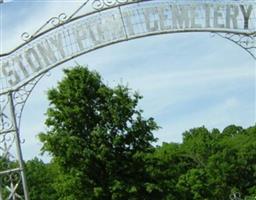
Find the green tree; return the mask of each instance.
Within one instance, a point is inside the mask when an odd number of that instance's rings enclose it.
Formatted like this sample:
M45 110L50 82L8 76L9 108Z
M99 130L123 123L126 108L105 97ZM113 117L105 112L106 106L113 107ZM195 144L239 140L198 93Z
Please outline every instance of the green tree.
M50 102L50 106L47 112L47 117L46 124L49 131L40 134L40 138L43 143L43 151L49 152L53 157L53 161L60 166L60 173L54 186L59 194L59 199L72 200L111 199L115 200L124 199L150 199L150 197L155 191L154 187L150 187L153 181L147 169L147 154L154 151L152 143L156 141L152 132L158 129L158 127L152 118L146 119L142 117L142 111L137 108L138 102L141 97L138 93L132 94L128 88L120 85L114 88L111 88L103 83L99 74L95 72L91 72L86 68L78 66L71 70L65 70L65 78L60 82L56 88L52 89L48 92L48 97Z
M228 194L234 191L238 191L244 196L251 195L256 196L255 190L256 184L256 130L256 126L245 129L238 126L232 125L225 128L220 136L219 142L221 149L209 158L207 165L207 169L209 176L208 182L214 190L214 196L220 199L228 199Z
M30 199L33 200L56 200L57 198L56 192L54 189L54 182L58 171L56 167L52 164L51 163L47 164L37 158L34 159L26 162L26 169L27 179L29 191Z
M150 171L151 176L159 181L154 186L160 188L160 194L158 199L171 200L179 199L190 200L199 200L203 199L212 200L224 200L229 199L229 195L235 191L240 192L242 197L252 197L256 196L255 190L256 186L256 126L245 129L238 126L232 125L227 127L221 132L214 128L211 132L204 127L195 128L185 132L183 135L183 141L181 144L165 143L156 149L154 153L148 155L152 160Z

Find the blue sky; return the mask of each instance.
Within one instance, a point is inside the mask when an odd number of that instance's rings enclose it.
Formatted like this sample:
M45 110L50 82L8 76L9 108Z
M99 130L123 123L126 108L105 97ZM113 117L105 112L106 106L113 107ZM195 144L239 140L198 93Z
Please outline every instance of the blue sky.
M99 71L107 85L114 86L120 83L126 84L135 91L139 91L144 97L138 106L144 110L145 117L153 117L162 128L154 135L159 138L159 143L164 142L182 142L182 132L194 127L205 126L210 129L215 128L223 129L227 125L234 124L247 127L256 123L256 69L255 62L250 55L238 46L225 39L220 38L209 33L181 33L156 36L121 43L94 51L62 65L52 70L49 76L44 77L34 89L26 105L23 115L21 127L21 137L26 141L22 146L25 160L39 155L41 145L37 138L38 133L47 129L44 125L45 114L48 103L46 95L46 91L57 83L63 77L62 69L72 66L77 62L84 65L88 65L90 69ZM41 26L46 20L63 12L69 14L80 5L82 1L30 1L16 0L1 6L1 31L3 35L1 42L1 52L8 51L21 43L20 35L25 31L32 32ZM48 160L48 156L42 156L43 160Z

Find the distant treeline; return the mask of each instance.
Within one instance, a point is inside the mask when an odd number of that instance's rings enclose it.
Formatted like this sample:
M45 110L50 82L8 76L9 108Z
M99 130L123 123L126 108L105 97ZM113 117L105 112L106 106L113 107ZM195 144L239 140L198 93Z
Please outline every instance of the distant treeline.
M133 166L120 166L130 176L119 177L110 181L108 186L110 195L108 199L113 199L128 200L132 199L141 200L141 199L158 200L229 200L231 194L239 192L243 198L255 199L256 195L256 126L245 129L232 125L226 128L221 132L217 129L210 131L203 127L192 129L184 133L183 143L179 144L173 143L164 143L160 146L154 148L153 152L144 154L145 164L140 169L144 171L145 177L137 177L140 173L132 169ZM83 172L63 171L53 159L51 163L46 164L36 158L27 162L26 165L31 200L80 200L77 196L89 188L83 189L80 182L84 179L78 175ZM102 190L100 186L95 184L95 188L90 188L94 195L81 197L83 199L107 199L100 196ZM91 176L102 178L95 168L95 173ZM111 166L111 160L105 160ZM102 165L102 171L107 169ZM72 173L78 173L77 177ZM74 156L74 160L79 159ZM133 164L138 166L138 163Z

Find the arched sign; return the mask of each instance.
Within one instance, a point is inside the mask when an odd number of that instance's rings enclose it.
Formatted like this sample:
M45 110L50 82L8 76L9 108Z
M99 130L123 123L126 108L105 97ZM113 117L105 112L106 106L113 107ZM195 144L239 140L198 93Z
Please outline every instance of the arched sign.
M168 33L187 32L217 32L250 35L255 35L256 28L255 9L255 3L244 1L188 1L156 0L152 1L144 1L137 3L127 1L126 5L124 0L111 5L111 1L94 1L94 7L102 10L96 11L65 21L65 16L61 15L53 21L57 26L40 34L31 38L24 33L23 37L27 37L28 41L7 55L0 57L0 78L2 86L1 92L5 92L11 89L15 89L42 73L66 61L90 51L119 42L152 35Z
M250 52L255 49L256 25L256 2L252 0L136 0L85 0L85 3L80 7L68 18L64 13L49 20L33 34L23 33L22 37L25 41L24 43L10 52L0 55L0 157L9 160L16 160L18 164L15 169L12 165L8 165L0 173L0 199L22 199L29 200L20 143L19 125L22 111L26 101L37 81L49 70L71 59L86 53L115 43L153 35L183 32L213 32L219 34L227 34L226 38L236 43L240 46L245 49L255 58L255 53ZM18 194L20 184L23 189L23 194ZM14 146L17 150L16 156L11 149ZM85 12L81 12L85 7Z

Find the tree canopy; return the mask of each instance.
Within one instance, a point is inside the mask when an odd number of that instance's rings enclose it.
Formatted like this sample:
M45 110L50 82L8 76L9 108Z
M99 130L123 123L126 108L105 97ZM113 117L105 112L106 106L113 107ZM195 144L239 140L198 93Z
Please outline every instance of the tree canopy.
M149 153L153 151L152 143L156 140L153 135L153 131L158 129L158 127L152 118L146 119L142 117L142 111L137 108L138 100L142 97L137 93L131 93L128 88L120 85L114 88L109 87L103 83L99 74L95 72L91 72L86 68L79 66L71 70L65 70L66 77L60 82L56 88L52 89L47 93L50 101L50 107L47 112L47 117L46 124L49 130L45 133L40 134L40 138L44 145L43 150L48 152L53 156L54 161L58 163L62 171L64 180L59 182L57 191L62 191L58 194L64 199L122 199L126 198L131 199L145 199L149 194L147 186L151 181L146 169L146 165L145 154Z
M96 72L91 72L86 67L78 66L69 70L65 70L65 78L58 83L57 87L49 90L48 97L50 102L46 121L47 131L40 134L40 139L43 144L42 152L48 152L52 157L51 162L46 164L37 159L26 162L27 174L30 192L31 200L124 200L175 200L179 199L190 200L228 200L233 192L239 192L243 198L256 197L256 125L248 128L232 125L228 126L222 131L215 129L209 130L204 127L193 128L183 133L183 143L164 143L156 147L154 133L159 128L153 118L144 118L142 110L138 108L138 102L142 97L125 86L119 85L113 88L103 83L101 76Z

